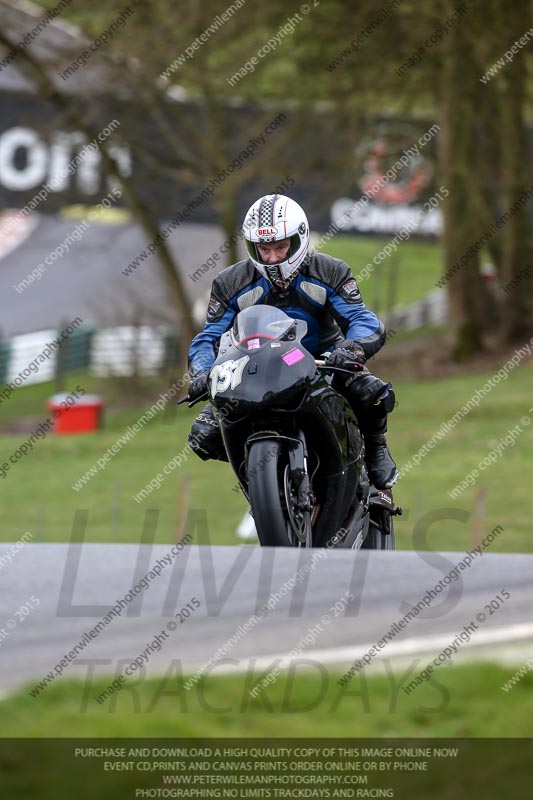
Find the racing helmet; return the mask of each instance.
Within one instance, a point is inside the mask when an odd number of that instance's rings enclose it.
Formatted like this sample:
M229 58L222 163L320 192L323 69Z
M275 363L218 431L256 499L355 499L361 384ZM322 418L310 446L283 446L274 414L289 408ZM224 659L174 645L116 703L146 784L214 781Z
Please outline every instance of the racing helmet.
M306 214L299 204L285 195L272 194L263 196L252 205L245 216L242 230L249 257L258 271L272 283L281 288L286 288L296 276L309 249L309 225ZM275 264L265 264L262 260L256 245L280 241L288 238L290 242L289 250L285 260Z

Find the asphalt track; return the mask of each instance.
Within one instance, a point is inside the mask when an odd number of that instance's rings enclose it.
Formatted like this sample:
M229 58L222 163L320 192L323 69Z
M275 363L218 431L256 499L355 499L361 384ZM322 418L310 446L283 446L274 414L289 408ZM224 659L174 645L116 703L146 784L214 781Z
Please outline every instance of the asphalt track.
M136 224L101 224L94 222L70 248L68 253L47 267L44 260L83 220L65 220L52 216L35 214L27 236L12 250L4 251L0 233L0 294L4 300L2 312L2 333L4 337L46 329L61 328L67 322L79 316L86 322L100 327L132 324L133 320L147 324L174 323L175 315L161 268L156 256L148 256L133 274L126 276L121 273L148 244L142 232ZM225 237L216 226L183 223L168 239L168 245L177 261L191 305L200 302L199 316L205 315L206 296L215 273L210 269L194 282L190 277L223 244ZM46 270L20 293L15 288L35 270L42 263ZM225 265L222 256L217 268Z
M146 674L164 674L173 658L186 673L203 666L254 613L277 592L273 608L237 640L213 669L214 674L245 669L251 662L257 667L267 667L275 657L284 657L319 622L322 628L302 649L300 656L327 664L347 665L360 656L445 577L466 554L425 552L297 551L249 546L186 546L113 621L108 624L63 671L64 676L83 680L91 663L99 675L116 674L162 632L174 626L159 650L151 655ZM12 562L0 561L0 690L4 694L25 683L37 681L49 672L119 599L123 598L158 559L162 563L171 546L99 544L28 544L12 556ZM460 645L462 652L513 644L522 649L533 636L533 555L491 554L485 552L434 598L430 606L406 624L373 661L440 652L468 624L479 619L471 640ZM201 606L181 623L175 623L175 615L195 596ZM349 590L355 599L336 617L334 604ZM504 589L511 595L495 610L485 608ZM32 596L38 599L40 605L22 617L21 607L30 604ZM9 543L0 545L0 557L11 551ZM313 562L308 561L315 554L323 556ZM302 582L290 581L298 573Z

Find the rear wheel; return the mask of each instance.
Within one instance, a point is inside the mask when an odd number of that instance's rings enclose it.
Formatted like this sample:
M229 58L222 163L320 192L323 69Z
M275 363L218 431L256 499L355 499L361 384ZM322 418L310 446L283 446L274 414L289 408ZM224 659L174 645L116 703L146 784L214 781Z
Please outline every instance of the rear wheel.
M261 546L277 546L300 547L305 546L311 524L309 511L301 511L297 506L296 488L290 474L288 451L282 442L270 440L254 441L249 449L248 464L248 481L250 504Z

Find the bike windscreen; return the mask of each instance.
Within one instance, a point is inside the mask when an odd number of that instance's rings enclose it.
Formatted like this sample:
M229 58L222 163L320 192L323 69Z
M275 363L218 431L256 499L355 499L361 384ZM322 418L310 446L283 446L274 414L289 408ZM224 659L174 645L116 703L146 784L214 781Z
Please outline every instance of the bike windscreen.
M280 309L266 305L253 306L242 311L236 317L231 333L234 344L239 345L252 343L258 348L267 342L277 339L285 333L295 324L295 320L291 318Z

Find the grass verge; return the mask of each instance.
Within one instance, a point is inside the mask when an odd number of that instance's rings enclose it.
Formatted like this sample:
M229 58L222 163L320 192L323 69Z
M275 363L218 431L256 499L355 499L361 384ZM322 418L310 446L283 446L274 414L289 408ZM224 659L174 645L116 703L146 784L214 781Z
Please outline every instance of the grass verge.
M345 260L350 266L354 275L360 274L365 267L372 269L370 276L360 281L359 285L364 302L367 306L380 315L384 315L394 306L403 306L420 299L429 292L435 290L435 284L442 272L442 252L440 243L409 241L402 242L397 246L397 251L376 265L373 260L392 237L386 239L373 237L337 236L325 246L324 251L333 256Z
M235 530L247 507L228 464L202 461L186 452L188 432L197 410L179 406L157 415L76 491L73 487L157 398L160 390L154 387L152 396L139 409L111 410L106 417L105 428L93 434L69 436L48 435L36 442L32 451L12 465L0 483L3 504L1 541L14 541L29 530L36 541L69 541L76 510L89 510L86 541L138 542L148 508L159 511L156 542L171 543L183 527L186 507L205 513L210 541L216 544L238 544ZM467 550L483 535L499 525L505 529L491 547L491 552L533 552L529 526L533 513L533 497L524 478L530 467L531 433L525 425L511 447L504 448L496 462L480 472L480 479L454 499L448 493L464 479L533 406L531 399L531 366L522 363L498 385L401 479L395 488L395 498L407 513L396 520L397 548L430 547L437 550ZM491 373L485 372L440 379L396 382L398 406L390 417L389 443L398 466L402 469L427 441L485 384ZM5 431L29 421L27 430L0 436L0 445L6 462L46 415L44 399L55 391L50 384L20 388L8 403L0 405L0 423ZM117 404L113 385L98 384L91 376L72 377L72 389L78 382L89 391L101 390L114 408ZM186 455L141 502L133 498L182 451ZM35 416L20 418L19 408ZM456 520L457 509L463 512L463 521Z
M188 692L182 687L186 680L180 673L178 659L173 659L163 678L127 682L123 689L101 705L93 699L109 685L109 678L86 683L59 679L36 698L30 697L26 688L1 701L2 735L12 737L218 737L307 737L531 737L533 733L533 673L528 672L510 692L500 690L514 670L499 665L471 663L467 665L440 668L414 692L407 694L401 689L426 665L424 659L416 659L395 674L389 669L382 674L357 674L347 686L341 688L337 682L343 671L312 662L311 666L298 662L254 699L248 694L266 673L252 669L245 675L204 678Z

